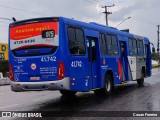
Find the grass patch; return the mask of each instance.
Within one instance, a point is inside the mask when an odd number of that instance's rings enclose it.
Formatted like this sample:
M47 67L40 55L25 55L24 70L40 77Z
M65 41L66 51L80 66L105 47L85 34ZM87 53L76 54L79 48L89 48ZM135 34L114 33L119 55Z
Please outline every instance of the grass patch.
M160 68L160 65L152 65L152 68Z

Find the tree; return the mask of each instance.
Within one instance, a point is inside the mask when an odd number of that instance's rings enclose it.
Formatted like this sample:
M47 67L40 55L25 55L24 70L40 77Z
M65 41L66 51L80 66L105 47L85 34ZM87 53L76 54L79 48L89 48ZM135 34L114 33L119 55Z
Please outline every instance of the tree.
M5 77L6 75L9 70L8 61L0 61L0 72L2 72Z
M151 56L152 60L158 60L158 53L152 53Z

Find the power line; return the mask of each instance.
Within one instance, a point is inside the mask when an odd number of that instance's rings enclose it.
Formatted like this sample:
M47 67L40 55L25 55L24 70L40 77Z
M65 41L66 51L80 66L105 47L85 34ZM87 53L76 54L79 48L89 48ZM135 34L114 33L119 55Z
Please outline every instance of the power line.
M133 14L134 14L136 13L132 13L132 15L129 14L128 12L129 11L124 8L120 8L119 6L115 5L119 8L121 9L116 12L113 14L118 14L119 15L120 14L124 16L124 15L129 16L127 15L131 16L132 16L132 20L134 20L141 23L151 25L159 24L158 23L154 21L147 18L143 18L145 17L135 15L133 16ZM111 3L110 1L100 0L102 1L98 0L93 1L91 0L86 0L89 2L95 4L100 4L100 2L104 2ZM109 9L108 7L107 11Z
M144 18L141 16L138 17L132 17L132 19L142 23L153 25L157 24L158 23L149 19ZM26 10L16 8L7 6L0 4L0 7L2 7L15 10L19 11L26 12L34 14L44 15L48 15L46 14L40 13ZM119 13L123 15L127 15L128 13L126 9L124 8L123 8L116 13ZM92 1L88 0L87 1L91 3L96 3L94 4L99 3L99 5L101 1L99 0ZM110 3L104 0L101 2L105 2ZM105 11L104 13L106 14ZM110 11L109 13L111 13Z
M147 18L141 17L143 16L139 16L136 14L135 16L135 13L132 13L131 17L132 15L132 19L142 23L153 25L157 24L158 23L154 21ZM128 15L126 16L130 15L128 12L129 11L124 8L121 8L119 6L116 7L119 7L121 9L115 13L113 14L115 14ZM133 17L133 15L134 15L134 16Z
M8 18L0 17L0 19L9 20L9 21L13 21L13 20Z
M9 27L7 26L0 26L1 27Z
M6 23L9 24L11 22L9 21L0 21L0 23L4 23L2 24Z
M87 2L96 4L98 2L94 1L86 0Z
M155 24L159 24L157 22L141 16L137 16L137 14L136 13L132 13L132 19L138 22L143 23L143 24L148 24L148 25L155 25ZM116 14L127 15L128 16L129 15L130 16L130 14L128 13L128 10L125 9L125 8L121 8L118 5L117 7L119 7L120 9L119 11L116 12ZM91 1L87 0L88 2L92 2L92 3L99 3L100 2L100 0ZM108 4L110 1L108 2L106 1ZM102 0L101 1L104 2L105 0L102 1ZM134 17L133 17L133 14L134 14ZM115 14L115 13L114 14ZM136 15L135 15L136 14Z
M151 25L153 25L158 24L156 22L149 19L143 18L145 17L137 16L138 15L133 16L133 14L128 14L127 10L126 10L123 8L119 10L113 13L113 15L114 13L116 17L117 15L116 14L123 16L129 16L127 15L132 16L132 20L134 20L141 23Z
M0 7L11 9L19 11L26 12L34 14L44 15L48 15L46 14L35 12L30 11L16 8L7 6L0 4Z

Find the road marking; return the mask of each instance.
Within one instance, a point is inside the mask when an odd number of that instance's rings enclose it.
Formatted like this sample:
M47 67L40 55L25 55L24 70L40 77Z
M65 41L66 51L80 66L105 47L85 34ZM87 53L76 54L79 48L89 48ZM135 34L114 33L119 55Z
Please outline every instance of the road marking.
M39 99L34 99L36 100L32 100L35 101L42 101Z
M19 105L20 104L14 104L12 105L11 105L0 107L0 109L11 107Z
M47 99L43 98L45 99L36 99L32 100L37 102L38 101L49 100Z
M38 101L41 102L39 101L44 101L45 99L45 101L53 98L45 98L43 99L36 99L32 100L37 102Z

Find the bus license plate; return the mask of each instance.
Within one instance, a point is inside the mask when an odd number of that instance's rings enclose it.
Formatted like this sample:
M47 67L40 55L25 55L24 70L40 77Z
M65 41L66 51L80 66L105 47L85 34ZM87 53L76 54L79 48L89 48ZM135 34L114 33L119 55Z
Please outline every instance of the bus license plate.
M40 80L40 77L30 77L30 80Z

